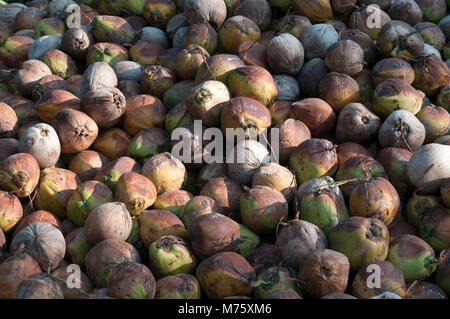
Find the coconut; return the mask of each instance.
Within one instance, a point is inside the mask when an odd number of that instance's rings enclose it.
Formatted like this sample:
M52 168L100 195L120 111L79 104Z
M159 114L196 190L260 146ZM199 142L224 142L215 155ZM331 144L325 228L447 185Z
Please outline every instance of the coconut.
M127 100L127 105L123 121L124 128L129 134L134 135L143 130L150 127L160 127L164 124L165 110L164 104L156 97L144 94L142 95L135 96Z
M200 46L195 44L190 44L184 49L178 52L176 57L175 64L175 70L177 77L183 80L194 80L198 69L203 62L210 56L206 50Z
M156 189L153 183L145 177L135 172L123 173L117 183L115 193L115 200L124 203L131 215L138 215L143 210L153 205L156 199Z
M387 58L383 59L376 63L372 71L373 85L377 86L384 81L388 79L401 79L411 84L413 83L415 76L414 71L409 63L403 60L396 58Z
M172 235L186 240L187 238L186 228L180 219L174 214L168 211L162 210L144 210L138 215L139 227L139 233L142 241L147 248L161 236Z
M437 285L429 282L421 281L416 281L408 287L407 292L404 299L448 299L446 293Z
M176 6L173 1L165 0L156 0L158 1L144 2L143 7L142 13L140 12L148 22L151 26L160 28L164 30L168 22L176 13Z
M36 111L38 118L46 123L50 124L54 119L56 115L60 110L67 109L72 109L79 110L80 99L73 94L67 91L63 90L54 90L50 91L43 96L36 105Z
M7 67L12 68L19 68L24 61L28 59L28 51L34 39L24 36L13 35L7 38L3 41L0 50L0 59Z
M386 292L391 292L397 294L402 297L404 297L406 292L406 285L403 274L397 267L390 262L386 261L379 261L363 266L358 272L355 277L351 288L353 295L360 299L368 299L379 295ZM371 279L368 278L375 267L379 267L380 271L380 283L379 287L372 285L369 288L367 284Z
M10 156L0 162L0 186L5 190L14 192L15 195L20 198L31 195L38 183L40 170L39 169L39 165L35 157L27 153L17 153Z
M111 160L114 160L125 155L129 144L131 139L128 133L122 129L116 128L112 128L107 130L100 134L93 145L93 149L104 154L108 158Z
M62 36L64 33L66 29L66 27L65 23L57 18L42 18L36 25L34 29L35 30L34 37L36 39L42 36L49 35L58 35Z
M236 7L233 12L234 17L239 15L247 17L257 24L261 31L264 31L269 28L272 22L272 10L270 5L267 0L250 0L246 1L241 1Z
M314 138L313 139L309 139L303 142L290 154L289 161L289 167L295 171L298 183L301 184L312 178L334 175L338 167L336 150L334 145L329 140Z
M195 81L199 84L204 81L211 80L215 80L220 81L226 84L228 83L228 77L231 72L236 69L240 67L244 66L243 61L235 55L227 54L218 54L210 57L201 65L197 72Z
M20 284L11 299L64 299L64 296L60 287L59 286L50 274L44 272L40 273L34 274L24 279Z
M397 110L406 110L414 115L418 113L421 107L424 94L416 90L408 83L401 79L387 79L378 85L375 90L373 100L373 110L380 116L384 118L388 117L393 112Z
M129 157L123 156L111 161L98 170L95 176L95 179L104 183L111 188L109 189L115 190L117 182L122 174L129 172L140 172L141 166L133 159Z
M202 138L206 129L204 126L197 126L193 124L181 126L172 132L171 141L172 151L171 153L184 164L187 169L195 169L200 167L204 164L205 160L204 156L208 156L209 154L205 148L208 144L206 138L204 141Z
M155 274L157 278L160 278L172 275L183 273L187 274L194 273L197 266L197 259L188 246L187 242L180 238L171 235L169 236L163 236L149 246L149 263L150 267Z
M276 190L266 186L256 186L241 195L240 204L241 217L244 224L246 226L258 234L273 234L276 230L279 222L288 218L288 204L282 193Z
M155 64L160 65L167 68L173 72L177 71L176 70L176 59L177 55L184 47L182 44L180 48L175 47L164 50L161 54L157 56Z
M89 278L84 272L80 272L80 276L72 279L73 271L70 265L60 265L57 269L53 271L51 275L55 278L61 278L62 280L69 281L79 289L71 288L63 281L60 280L56 281L64 296L64 299L81 299L85 294L90 292L94 287L93 283ZM81 290L82 292L78 291Z
M27 98L31 97L32 90L37 81L43 77L47 75L51 75L51 70L41 61L32 59L24 62L20 70L16 73L14 78L15 84L20 93Z
M71 171L75 172L81 181L85 181L90 180L94 178L98 170L102 168L109 161L107 157L100 153L91 150L87 150L79 153L74 156L71 160L68 167Z
M344 219L349 217L348 209L347 209L343 195L338 187L330 187L327 185L335 183L331 177L327 176L320 178L314 178L302 184L298 190L297 196L298 208L301 212L301 219L311 223L317 226L323 231L325 235L328 235L337 224Z
M316 24L307 28L303 34L302 43L305 51L306 57L310 60L314 58L324 58L326 54L329 47L340 40L337 32L331 25L325 24Z
M450 83L449 85L443 86L439 92L436 98L436 103L437 105L442 107L448 111L450 110Z
M352 103L345 106L339 114L337 121L336 132L336 137L339 142L354 142L362 144L368 144L376 139L378 131L381 125L381 120L361 103Z
M52 225L47 223L39 222L23 228L14 238L11 244L11 250L13 253L23 251L27 252L31 256L38 262L41 269L49 269L54 270L60 263L64 256L66 247L64 237L59 229Z
M264 270L258 275L252 285L255 289L254 290L254 295L259 299L264 299L265 297L277 292L289 289L291 291L298 294L299 290L297 283L296 273L290 268L286 267L275 266Z
M276 266L280 265L282 262L281 250L276 246L272 244L262 243L259 247L254 250L247 258L249 262L254 268L257 275L266 269Z
M239 216L239 209L240 197L243 190L241 185L233 180L223 177L218 177L208 181L203 187L201 191L200 190L200 195L208 196L212 198L220 205L223 210L225 215L230 216Z
M77 74L77 67L75 63L70 56L63 52L59 50L50 50L45 52L41 58L41 59L49 68L53 74L60 76L65 79Z
M92 36L88 33L82 28L69 28L64 34L61 40L61 50L69 54L72 58L81 60L85 58L88 51L88 49L93 41Z
M285 120L289 117L289 112L291 108L292 104L292 101L279 100L275 100L267 106L271 114L272 120L272 124L279 124Z
M240 228L240 231L239 242L235 248L235 252L245 257L247 257L258 247L260 243L260 239L259 236L248 228L241 224L239 224Z
M141 261L138 251L131 244L115 239L106 239L97 244L90 250L85 259L86 263L86 268L88 276L94 281L97 287L107 287L113 270L122 263L131 262L140 263Z
M268 163L262 165L258 168L253 176L252 181L252 187L261 186L266 186L278 191L282 193L288 203L291 203L294 198L295 190L295 178L294 174L285 167L280 165L276 163Z
M342 74L335 72L331 72L324 76L321 80L319 84L319 97L328 103L332 107L334 111L339 112L348 104L355 103L360 101L360 89L358 83L352 78L346 74Z
M355 75L360 72L363 68L364 58L364 52L359 44L352 40L342 40L331 45L328 49L325 57L325 61L327 66L332 72L336 72L350 75L351 76Z
M274 126L274 128L279 130L279 160L283 162L287 162L291 153L293 152L296 147L306 140L311 139L311 134L309 128L301 121L290 118ZM301 105L300 106L301 101L293 104L295 108L291 108L290 114L298 115L297 111L300 109Z
M198 281L195 276L188 274L179 274L175 275L167 276L158 280L156 283L156 294L155 299L200 299L201 295L201 290L200 285Z
M203 166L198 173L197 178L197 185L201 187L202 187L209 181L216 178L222 178L226 176L226 165L227 164L223 163L211 162L213 163L208 163Z
M443 181L440 191L441 197L446 206L450 208L450 179L447 179Z
M78 186L81 182L75 173L65 169L59 168L46 168L41 171L41 175L34 203L38 209L50 211L58 217L64 219L66 215L66 205L72 193Z
M94 18L91 23L92 33L98 42L110 42L118 44L130 43L134 40L135 36L134 31L130 24L126 20L122 18L117 16L99 15Z
M123 61L128 61L129 57L127 49L120 45L112 43L106 42L100 42L90 46L86 54L86 62L88 66L96 62L104 62L108 64L113 67L117 63Z
M264 145L255 140L242 140L237 143L232 152L227 155L227 171L230 178L242 184L250 184L254 173L258 167L270 161L271 156Z
M108 128L117 124L120 120L121 116L125 113L126 103L124 95L116 88L101 88L87 92L83 97L80 102L81 109L89 115L97 124L100 128Z
M197 257L204 259L217 253L228 251L233 251L239 243L240 231L239 224L234 221L230 218L221 214L212 213L195 217L190 223L187 229L187 235L192 246L193 251Z
M295 13L300 13L306 16L314 23L323 22L331 18L333 14L331 4L329 0L322 0L315 2L311 0L306 0L304 1L300 0L293 0L292 3Z
M222 208L218 205L216 201L210 197L206 196L197 196L192 198L182 207L180 212L178 215L185 225L188 227L190 223L195 217L207 214L215 213L219 213L219 214L223 213Z
M348 258L344 254L328 249L324 249L322 250L314 251L307 254L302 258L302 263L298 273L298 279L300 282L300 290L313 298L318 298L333 293L342 293L346 290L349 275L350 265Z
M94 245L106 239L115 239L125 241L128 237L131 231L131 217L124 204L117 202L111 202L99 205L91 211L88 216L85 223L85 228L86 238Z
M240 45L237 49L237 54L242 60L245 64L250 66L253 65L259 66L267 69L267 48L261 44L257 42L251 41L246 41Z
M166 108L172 110L167 113L166 120L167 122L167 117L175 106L176 106L180 103L184 102L186 97L196 85L194 81L187 80L183 80L176 83L169 89L164 93L163 97L163 101ZM170 130L169 129L166 123L166 129Z
M438 261L435 256L433 249L423 240L417 236L409 235L403 235L391 243L387 260L394 264L398 268L401 270L407 283L426 278L435 271Z
M402 236L407 234L417 236L419 235L418 230L413 226L407 222L401 221L397 221L389 230L389 237L390 243L394 240Z
M211 1L205 0L184 0L184 11L187 21L191 24L193 24L206 21L210 23L215 29L219 29L222 25L226 18L227 13L227 9L226 5L224 1L216 0Z
M12 238L14 238L18 232L19 232L24 228L36 223L41 222L43 222L48 223L53 225L59 229L62 230L62 226L60 222L58 217L49 212L41 210L37 210L27 215L23 218L21 220L16 226L12 235Z
M1 282L0 297L3 299L11 299L13 295L17 288L24 279L34 274L41 273L41 270L36 260L29 255L24 253L16 256L12 256L3 261L0 265L0 284Z
M69 91L69 87L66 81L61 77L57 75L48 75L41 78L36 84L32 91L33 100L40 102L41 98L48 94L52 91L58 90L62 90Z
M400 210L400 198L395 188L387 179L379 177L358 184L353 190L350 197L349 204L350 216L359 216L369 218L377 218L384 222L388 226L395 222Z
M148 128L148 129L141 131L133 137L128 146L127 155L133 158L138 159L143 159L169 150L169 137L166 131L162 129L158 128Z
M371 3L367 6L363 6L354 12L350 15L349 26L350 29L356 29L361 31L369 35L373 40L377 39L381 29L384 25L390 22L391 20L390 16L384 11L390 4L392 0L382 0L384 1L388 1L389 3L381 9L378 5L378 3L373 4ZM374 15L378 18L379 23L372 23ZM374 1L372 0L363 0L366 1Z
M411 26L404 22L395 20L385 24L380 31L377 40L377 47L381 56L386 57L398 57L408 61L417 58L422 54L424 47L424 42L420 34Z
M281 251L282 256L287 265L295 270L298 270L303 261L303 258L312 251L324 249L328 247L327 238L323 232L315 225L302 220L295 219L290 221L284 226L283 226L278 234L276 244Z
M342 253L348 257L351 271L356 271L368 263L385 260L388 254L389 240L389 233L387 228L383 222L374 218L365 218L357 216L353 216L343 220L330 232L329 238L330 248ZM348 240L352 237L352 241Z
M148 178L154 183L157 190L158 194L167 191L180 189L183 185L186 179L186 170L182 162L169 153L165 152L154 156L147 160L142 170L142 174ZM167 179L167 176L172 176L170 183Z
M3 23L8 24L6 25L12 26L18 13L22 10L27 7L26 5L19 3L6 3L5 5L4 3L0 9L0 13L3 18Z
M447 110L444 109L444 108L433 105L423 105L420 111L416 115L420 122L424 125L426 132L425 139L425 143L430 143L437 139L438 137L446 135L450 128L450 116Z
M397 0L393 1L387 12L393 20L398 20L403 21L411 25L414 25L422 21L422 13L420 8L417 3L413 0Z
M362 156L372 157L371 153L364 147L362 145L355 143L351 142L347 142L338 145L336 151L337 151L338 161L338 165L341 166L349 159L353 157Z
M189 24L186 17L184 13L183 12L177 14L171 18L168 22L166 27L165 32L170 39L174 38L176 32L181 28L189 26ZM157 32L154 33L159 33L159 31ZM183 8L183 6L180 7Z
M0 141L0 162L12 155L19 153L19 144L18 140L17 140L13 138L1 138Z
M409 112L405 110L399 110L391 113L381 126L378 135L378 139L382 147L386 147L390 146L403 148L411 151L415 151L423 144L426 134L426 130L422 123L413 115Z
M184 48L184 42L183 44L184 37L190 28L189 26L185 26L187 27L182 27L177 30L173 38L172 43L172 47L176 49L180 49ZM215 34L213 33L211 32L211 34Z
M450 29L448 27L450 22L450 18L446 17L442 18L441 21L439 21L438 25L440 29L441 29L444 34L446 38L446 39L450 39Z
M131 81L140 82L141 76L142 73L144 69L143 66L133 61L121 61L116 63L113 67L116 74L119 82L124 80Z
M16 196L11 193L3 192L5 191L0 191L0 210L2 218L0 220L0 228L3 236L3 232L7 232L13 229L16 224L22 219L23 213L22 207L20 201Z
M85 257L90 250L94 246L87 239L85 235L85 231L84 227L80 227L75 229L66 236L66 255L68 260L73 263L79 265L84 268L85 266Z
M109 188L104 184L98 181L91 180L79 185L76 190L72 193L67 202L66 210L67 216L73 223L79 226L83 226L90 212L97 207L101 205L113 201L113 194Z
M287 75L282 74L280 75L274 75L274 80L277 87L278 95L276 98L278 100L285 100L294 101L298 100L300 95L300 91L299 86L297 81L294 77Z
M323 100L316 98L307 98L293 103L289 112L289 116L304 123L310 131L313 137L325 137L334 130L336 121L336 116L331 106ZM320 113L320 117L316 115Z
M163 210L169 211L179 217L180 217L182 211L185 206L194 196L187 191L183 190L174 190L172 191L168 191L158 195L153 206L154 209Z
M98 133L98 127L94 120L84 113L73 109L63 109L57 113L52 122L52 125L58 133L59 138L61 142L61 152L67 154L71 154L80 152L89 148L97 137Z
M252 137L254 138L265 132L266 129L270 127L271 121L271 115L269 110L261 103L255 99L244 97L236 97L231 99L223 105L223 109L221 117L221 126L222 132L228 140L232 141L235 139L243 138L242 133L247 137ZM235 133L231 136L227 131L228 129L232 129L230 133ZM243 129L243 132L238 129Z
M17 133L19 126L19 124L17 116L13 108L12 108L7 104L3 102L0 102L0 138L10 138L14 137Z
M176 76L172 71L167 68L157 65L151 65L144 69L141 78L141 84L143 92L150 94L158 98L162 98L163 94L169 89L176 83Z
M372 80L372 72L368 69L363 69L362 71L354 76L353 75L354 80L358 83L360 90L360 102L367 106L370 107L372 106L372 102L374 90L374 86Z
M377 160L382 164L386 171L386 173L389 178L389 180L395 188L401 195L405 195L410 192L411 188L407 180L406 173L407 165L413 154L413 153L407 150L401 148L393 147L387 147L380 150L377 155Z
M419 228L420 237L426 241L435 251L442 251L450 245L450 237L448 234L450 227L450 210L445 208L430 208L432 209L427 209L421 217Z
M427 0L418 0L416 1L422 12L424 20L429 21L436 23L440 21L447 13L447 8L446 1L442 0L433 1Z
M114 298L123 299L153 299L156 291L156 284L155 279L152 273L145 265L134 262L125 262L114 268L111 274L108 286L108 294Z
M193 119L201 119L207 126L217 126L219 123L220 117L224 103L230 100L229 92L226 86L222 83L218 81L207 81L191 89L190 93L186 96L185 101L187 108Z
M29 153L35 157L41 169L53 167L59 159L61 148L57 134L53 127L44 123L40 123L28 128L23 134L19 142L19 152L24 153Z
M302 41L303 35L307 28L312 25L310 21L307 17L300 15L287 15L282 17L278 23L277 27L280 33L289 33L295 36L298 40Z
M115 73L111 66L104 62L95 62L88 67L83 74L82 79L82 84L80 88L81 97L89 91L100 88L109 87L115 87L118 81Z
M187 47L190 45L198 45L204 48L208 53L212 55L216 50L219 42L217 33L211 25L206 22L195 24L189 27L180 29L180 35L177 31L176 37L177 35L181 36L181 42L178 46L177 42L178 38L174 38L173 43L173 47Z
M304 52L303 47L300 41L292 35L287 32L275 37L270 41L267 52L267 61L272 70L276 73L286 73L294 76L298 74L303 66L304 58Z
M197 277L204 292L210 298L222 298L239 295L249 296L252 292L253 288L250 283L255 279L255 274L254 270L245 258L236 253L230 252L223 252L214 255L202 261L197 269Z
M450 270L449 266L450 260L449 256L450 249L446 249L441 252L439 259L439 263L436 269L435 276L435 283L439 285L447 294L448 295L450 291L449 278L448 274Z
M415 227L419 227L422 217L426 210L433 208L441 208L445 206L440 196L426 193L420 190L416 190L409 199L407 203L406 211L406 215L408 223Z
M430 45L439 51L443 49L446 41L445 36L441 29L435 24L428 22L421 22L414 25L414 28L419 31L425 43Z
M434 193L439 191L443 180L450 177L450 167L448 161L446 161L447 156L450 156L450 146L432 143L420 147L414 154L408 164L407 171L407 175L410 182L416 187L427 193Z
M244 96L255 99L267 106L278 94L277 88L272 76L267 70L257 66L245 66L236 69L231 72L228 78L228 87L230 90L232 97Z
M40 59L44 53L50 50L59 49L60 49L62 41L62 36L60 35L45 35L34 40L32 44L30 46L28 50L28 59Z
M134 96L139 95L143 93L142 90L140 83L133 81L125 80L119 82L117 87L122 93L126 99L128 99Z
M342 185L340 187L346 198L350 197L351 193L356 186L361 182L361 179L366 179L374 177L386 177L385 171L382 165L371 157L365 155L361 156L352 157L345 161L339 168L336 174L336 181L347 181ZM356 181L348 181L348 180L356 179Z
M443 86L450 84L450 70L448 66L440 59L434 55L421 56L414 64L415 79L413 85L417 90L421 90L428 96L432 96L436 95Z

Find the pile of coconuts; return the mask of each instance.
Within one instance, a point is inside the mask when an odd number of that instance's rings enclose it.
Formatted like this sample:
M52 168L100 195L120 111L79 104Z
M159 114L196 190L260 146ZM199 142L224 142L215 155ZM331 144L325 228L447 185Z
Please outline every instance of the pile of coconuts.
M36 0L11 3L0 1L0 298L27 299L93 299L118 298L153 299L247 298L270 299L380 299L445 299L450 293L450 0L403 0ZM244 163L206 161L208 142L199 138L194 125L200 119L202 129L243 129L249 139L231 142L249 155ZM274 162L270 146L250 137L278 129L279 153ZM172 152L182 138L200 151L181 157ZM377 266L381 274L380 287L368 287L367 280ZM77 267L80 271L77 288L66 283ZM176 129L183 130L183 136L171 136Z

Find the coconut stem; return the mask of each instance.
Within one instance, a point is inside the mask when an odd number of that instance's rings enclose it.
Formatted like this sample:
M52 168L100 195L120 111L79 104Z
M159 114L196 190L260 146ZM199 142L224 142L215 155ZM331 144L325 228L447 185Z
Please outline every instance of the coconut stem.
M321 194L320 193L327 189L341 186L349 183L356 182L362 182L369 181L370 178L368 177L365 178L356 178L339 181L331 183L329 183L321 187L317 190L317 193Z

